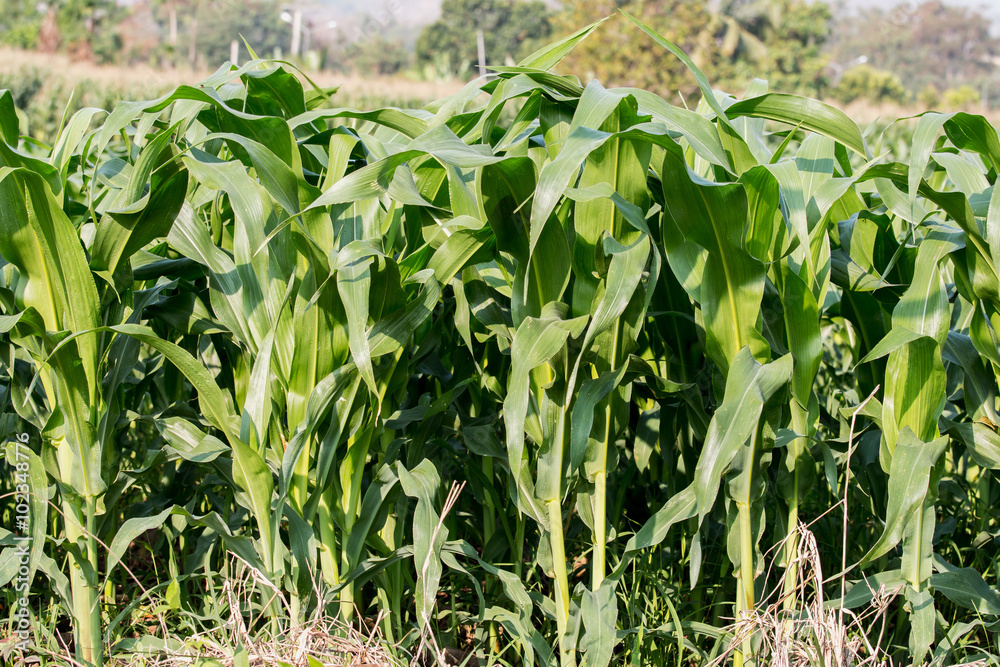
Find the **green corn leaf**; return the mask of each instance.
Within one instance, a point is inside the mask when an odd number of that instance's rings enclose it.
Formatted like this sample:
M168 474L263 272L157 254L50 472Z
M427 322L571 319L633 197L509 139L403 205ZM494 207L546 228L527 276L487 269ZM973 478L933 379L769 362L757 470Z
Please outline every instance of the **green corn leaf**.
M198 392L200 411L211 424L222 431L231 445L236 441L236 418L230 398L219 388L214 379L202 363L185 350L171 342L162 339L149 327L133 324L121 324L107 329L136 339L160 353L175 366L188 380Z
M791 354L766 365L759 364L750 353L749 348L742 348L735 357L726 384L726 391L722 403L711 421L694 476L693 486L697 501L697 511L703 520L714 504L723 473L740 450L751 437L758 424L765 403L785 384L790 381L793 367Z
M1000 592L986 583L980 573L971 567L958 568L945 563L940 557L935 556L935 566L946 566L944 570L931 575L930 584L934 591L942 594L949 599L959 605L983 615L994 616L1000 616Z
M217 438L207 434L187 420L177 417L168 417L155 422L156 427L168 445L164 448L170 458L176 456L195 463L209 463L229 451L229 447Z
M373 371L370 344L367 332L367 324L369 316L369 297L371 282L371 268L372 258L375 252L369 245L359 241L354 241L340 253L344 258L337 274L337 287L344 305L348 324L349 343L353 361L372 394L378 394Z
M413 517L414 563L417 578L416 601L419 625L425 628L431 621L431 614L436 598L442 571L440 551L447 538L448 530L439 523L440 518L434 507L433 498L440 484L440 479L434 465L426 458L410 472L401 465L397 466L397 472L400 484L406 495L417 499L417 506Z
M746 116L777 121L804 128L831 138L864 157L868 154L858 125L852 121L841 111L831 106L805 97L780 93L768 93L763 95L734 103L726 109L726 115L731 118Z
M534 498L534 485L528 477L526 485L520 483L524 479L522 471L526 468L523 458L524 448L524 426L528 410L529 394L529 375L532 370L548 361L562 349L570 336L577 337L582 333L588 318L584 317L566 320L556 318L542 319L528 317L518 327L511 348L513 365L504 405L504 421L507 433L506 443L510 467L518 481L518 498L522 511L527 511L543 525L547 524L544 511L537 507Z
M615 646L618 642L616 628L618 609L613 586L608 582L595 591L585 590L581 602L581 617L584 629L581 645L584 656L581 666L588 667L605 667L610 664Z
M27 563L21 556L16 559L17 568L27 565L26 581L31 582L42 564L47 530L48 512L47 492L48 478L42 460L23 439L26 434L20 434L7 443L5 450L6 458L5 462L10 465L13 479L16 483L15 489L20 493L22 484L27 487L27 497L29 532L19 537L31 539L27 548L28 554ZM18 514L18 518L24 515Z
M605 19L587 26L560 40L542 48L523 59L519 64L520 67L533 68L544 70L550 69L556 65L580 42L587 37L603 23Z
M11 146L16 147L20 139L20 132L19 128L20 122L17 115L12 93L8 89L3 89L0 93L0 140Z
M909 428L903 428L899 434L889 473L888 504L883 533L861 561L862 566L869 563L885 554L900 542L907 527L917 520L923 520L919 513L928 493L931 469L948 445L948 438L939 438L931 442L925 442L916 437Z
M663 192L666 203L663 238L668 262L681 283L692 279L700 284L697 291L689 294L701 307L705 324L708 353L725 375L739 350L748 345L755 356L765 360L770 352L757 326L764 286L764 266L744 249L743 235L747 217L748 203L745 189L739 184L721 185L705 181L691 172L678 153L667 150L663 165ZM673 255L685 242L695 244L705 253L696 255L701 266L675 263ZM690 275L693 269L701 269L700 278Z

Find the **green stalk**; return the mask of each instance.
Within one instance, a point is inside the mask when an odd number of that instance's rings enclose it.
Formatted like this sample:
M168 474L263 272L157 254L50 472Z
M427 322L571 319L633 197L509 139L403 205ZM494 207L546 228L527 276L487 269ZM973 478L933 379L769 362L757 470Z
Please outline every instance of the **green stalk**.
M341 500L343 509L343 534L341 544L341 570L346 576L351 568L347 545L360 511L361 499L361 482L373 432L369 429L361 433L356 443L352 437L348 442L348 458L344 462L348 467L349 475L344 486ZM341 605L341 616L346 621L353 618L355 603L355 585L351 583L345 586L340 595Z
M518 512L515 519L516 521L515 535L513 547L512 557L514 573L517 579L522 579L523 569L523 559L526 523L526 519L524 515Z
M564 541L562 510L560 500L556 499L548 502L549 535L552 554L556 586L555 595L557 628L559 636L560 664L563 667L570 667L574 665L573 648L568 646L567 637L569 621L569 588Z
M784 599L783 607L787 610L794 608L796 602L793 593L796 587L798 575L797 555L799 543L797 529L800 499L799 494L799 473L798 462L804 453L803 438L797 438L789 444L787 454L792 470L792 495L788 498L787 527L788 534L786 540L784 557L786 565L784 576L782 595ZM802 406L796 398L791 400L791 424L793 432L801 434L811 433L811 426L809 420L808 408Z
M574 646L570 646L568 639L570 591L569 587L564 537L564 527L561 502L562 498L562 476L567 415L571 388L575 385L575 371L570 380L554 433L551 454L554 458L554 463L550 469L550 474L554 477L549 484L554 493L547 501L549 525L549 537L554 568L556 617L559 639L560 667L575 667Z
M66 536L69 543L77 544L82 538L86 543L86 555L83 561L78 560L76 556L70 555L70 576L77 658L80 662L93 667L101 667L103 663L103 641L101 627L100 589L96 577L98 570L96 541L93 535L95 504L92 499L87 499L83 511L85 515L81 515L81 509L68 500L63 501L63 511L66 518Z
M738 508L739 514L741 565L738 577L742 606L742 610L751 610L755 607L753 543L752 522L749 504L740 504Z
M293 508L301 514L308 498L308 484L311 458L312 438L307 438L305 444L293 470L291 483L289 491L289 495Z
M745 495L737 500L738 520L740 539L740 570L736 573L737 581L737 616L743 611L755 609L755 585L754 540L750 501L751 503L752 483L758 454L757 447L759 425L751 437L747 465L742 474L746 480L741 485L741 489ZM752 647L748 638L734 656L734 666L741 667L746 664L753 664Z
M607 541L606 529L607 515L607 462L609 449L614 427L613 420L613 406L617 389L611 392L604 400L605 423L601 441L598 447L598 469L595 480L594 501L594 526L593 545L592 590L596 591L601 585L605 577ZM617 318L610 334L613 342L610 352L610 371L616 371L619 366L618 356L620 347L621 322Z
M484 548L489 542L496 530L496 509L494 506L492 498L489 494L485 494L485 498L483 506L483 544ZM493 460L490 456L483 457L482 468L485 478L492 483L494 478L494 471Z
M333 504L333 488L331 486L322 492L317 511L317 519L319 523L321 547L320 552L320 561L323 575L327 585L334 586L339 584L340 578L338 564L338 559L334 556L337 552L336 537L334 529Z
M604 468L597 472L595 480L594 503L594 534L593 539L594 543L592 573L592 588L595 592L601 585L605 577L606 561L606 548L607 540L606 533L607 495L606 478L607 474ZM607 454L607 440L599 448L599 456L603 455L605 461Z

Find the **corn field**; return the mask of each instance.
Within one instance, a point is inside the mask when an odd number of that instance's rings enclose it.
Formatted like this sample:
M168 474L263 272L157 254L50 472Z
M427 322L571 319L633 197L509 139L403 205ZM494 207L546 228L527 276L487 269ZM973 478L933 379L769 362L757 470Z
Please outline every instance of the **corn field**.
M0 422L5 458L0 484L0 587L4 613L0 657L39 656L44 664L324 665L329 664L580 666L1000 664L1000 443L997 395L1000 366L1000 136L984 118L966 113L927 113L904 122L910 139L901 152L827 104L752 84L740 98L717 91L682 51L633 18L639 30L689 67L703 94L693 111L639 89L609 89L552 71L565 55L600 26L590 26L421 110L348 109L285 64L257 59L156 99L82 110L65 119L52 146L22 135L11 93L0 92ZM291 641L317 619L332 619L316 641L265 660L260 646ZM359 635L379 659L334 647Z

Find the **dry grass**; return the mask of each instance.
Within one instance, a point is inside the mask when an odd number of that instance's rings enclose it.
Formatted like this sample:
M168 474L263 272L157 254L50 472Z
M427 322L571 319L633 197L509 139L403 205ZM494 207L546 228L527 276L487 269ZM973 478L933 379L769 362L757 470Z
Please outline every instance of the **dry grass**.
M171 87L198 80L207 76L208 72L193 72L189 70L159 70L146 65L123 67L98 65L90 62L74 60L63 54L48 54L4 48L0 48L0 72L12 72L31 67L50 71L67 80L83 80L106 85L118 85L124 88L138 86L156 86Z
M722 665L752 640L759 642L756 655L761 663L776 667L892 667L892 660L879 648L881 636L874 644L869 640L867 630L880 622L884 624L889 607L898 591L887 591L884 586L872 591L872 601L859 613L843 608L829 608L824 601L822 566L814 535L801 523L796 528L798 551L790 566L799 574L790 604L787 598L777 597L769 604L759 605L756 609L743 613L729 628L732 638L727 648L711 665ZM783 544L775 548L782 552Z
M750 642L757 641L756 652L757 664L772 667L900 667L881 646L891 604L900 590L887 590L883 583L877 591L869 586L872 600L859 611L828 605L824 599L823 588L824 581L819 552L814 535L804 524L798 524L795 532L798 537L798 553L790 566L798 571L798 581L790 601L781 597L745 613L727 628L732 637L725 651L711 663L709 667L718 667L727 663ZM986 660L961 664L954 667L983 667ZM873 643L869 637L873 628L880 628L876 639ZM774 548L779 552L783 550L783 543Z
M263 574L237 556L231 555L233 577L224 582L221 593L225 604L219 613L227 619L216 627L181 638L168 631L162 611L157 616L161 635L180 648L143 651L116 650L108 660L109 667L192 667L205 661L213 667L277 667L281 664L302 667L405 667L390 652L380 630L384 616L352 625L326 613L321 606L304 622L281 621L277 630L268 630L266 621L260 630L251 630L252 626L261 625L260 620L246 615L248 610L258 607L262 596L268 603L275 602L288 612L286 618L293 618L286 595L271 584ZM71 656L69 649L59 654L49 653L42 664L62 667L84 667ZM31 662L24 662L22 667L30 667Z
M0 72L12 73L27 68L45 70L69 81L88 81L99 85L116 86L126 89L138 87L170 89L182 84L190 84L206 78L211 72L207 70L175 69L159 69L143 64L127 67L94 64L89 62L75 61L63 54L48 54L4 48L0 48ZM341 92L349 99L376 99L397 100L408 105L423 104L458 92L465 83L460 81L422 81L400 76L394 77L372 77L346 76L331 72L317 72L308 74L314 82L324 87L341 86Z
M877 121L879 125L886 125L895 120L914 116L927 110L915 107L907 107L891 104L876 104L863 100L859 100L846 105L827 100L827 103L842 109L850 118L854 120L864 129L867 125ZM1000 109L986 110L980 104L964 109L936 109L936 111L946 112L951 111L961 111L984 116L995 126L1000 126Z
M231 577L223 582L221 596L225 603L218 614L227 619L216 627L180 638L168 629L163 604L158 605L154 620L158 626L151 638L163 637L179 648L166 648L154 651L109 651L108 667L190 667L207 663L213 667L277 667L281 664L293 667L400 667L407 667L388 648L380 630L387 613L381 611L376 619L361 619L357 627L327 613L323 605L318 605L311 616L302 622L284 620L274 625L253 616L252 610L270 608L275 604L285 610L284 619L296 619L286 593L274 586L262 572L235 554L230 554ZM432 630L432 618L425 618L418 645L408 667L455 666L478 667L480 661L472 654L452 648L439 646ZM452 484L431 538L432 545L465 486L464 482ZM61 654L47 652L44 664L62 667L86 667L72 658L72 652L64 642ZM321 583L314 579L313 586L317 599L325 599ZM421 569L421 577L426 576L433 553L429 551ZM144 598L149 594L129 571ZM13 667L30 667L34 662L22 660Z
M364 78L356 76L337 76L331 73L322 73L311 77L321 85L341 85L341 93L346 93L350 97L374 97L390 99L404 99L433 101L457 93L464 86L464 82L455 80L443 82L421 81L403 77L386 77Z

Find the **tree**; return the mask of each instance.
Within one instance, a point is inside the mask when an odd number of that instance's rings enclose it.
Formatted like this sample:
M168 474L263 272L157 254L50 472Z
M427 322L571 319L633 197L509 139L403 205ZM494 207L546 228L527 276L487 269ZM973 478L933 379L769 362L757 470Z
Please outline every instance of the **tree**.
M125 15L126 10L113 0L59 0L47 3L40 3L29 0L3 0L0 4L0 41L19 48L37 48L44 22L51 21L54 34L53 47L72 52L79 59L109 62L115 59L120 46L120 40L117 29L118 23Z
M114 61L119 53L121 42L117 29L119 21L125 16L126 10L118 5L114 0L63 0L53 4L56 14L56 20L62 40L61 47L71 52L77 58L105 63Z
M820 51L827 38L832 17L829 7L825 2L805 2L801 0L724 0L716 14L717 19L730 24L730 30L738 29L743 41L752 47L722 52L726 60L719 74L721 81L726 81L739 88L755 76L768 79L772 90L817 95L821 94L826 84L825 74L826 59Z
M711 30L712 16L703 2L696 0L665 0L658 2L603 0L568 0L554 22L560 34L567 34L593 22L610 16L595 35L579 44L560 65L560 70L577 73L584 78L597 79L606 85L648 88L662 94L672 94L678 90L685 98L695 95L698 86L681 62L665 53L664 49L641 35L633 25L622 16L614 15L619 7L628 11L688 53L699 66L710 71L719 58Z
M773 90L816 94L825 84L825 60L820 51L830 18L829 8L822 2L807 3L802 0L717 0L707 3L700 0L572 0L563 4L563 10L554 21L560 33L565 33L612 14L620 7L633 14L686 51L717 87L739 93L755 77L768 78ZM650 88L664 95L679 93L685 99L698 95L698 86L682 63L664 54L661 48L639 37L631 23L613 15L600 29L599 34L578 46L563 62L564 70L583 73L606 84Z
M863 55L873 67L893 72L911 92L915 93L931 86L941 89L958 87L963 84L977 85L993 72L993 60L1000 52L1000 40L990 35L990 21L974 9L947 5L938 0L931 0L920 4L904 3L887 12L879 9L862 10L858 15L842 18L835 27L835 39L830 52L836 62L849 62Z
M28 49L36 46L44 14L38 10L37 3L33 0L0 0L0 42L16 48Z
M240 3L204 2L197 15L199 25L197 54L204 58L208 67L217 67L229 59L231 41L238 40L242 48L244 38L260 57L270 57L276 47L286 47L290 37L290 27L279 18L281 5L267 0L250 0Z
M908 91L896 75L890 72L876 69L865 63L847 70L836 87L832 92L833 96L845 103L849 103L859 99L863 99L877 103L889 103L904 104L909 96ZM936 106L933 102L927 107Z
M388 39L379 34L361 43L356 44L354 49L345 50L346 62L342 63L353 69L361 75L390 75L395 74L411 63L411 54L400 41Z
M531 51L533 47L550 34L549 13L544 3L537 0L526 1L514 0L444 0L442 7L442 18L425 28L418 39L416 49L419 65L432 64L446 58L459 75L473 74L478 63L477 30L483 31L487 64L501 64L510 59L515 59Z
M190 66L196 67L200 64L215 68L229 59L231 42L237 39L242 50L244 38L261 57L270 57L276 47L287 46L290 36L290 27L279 19L281 5L269 0L249 0L245 2L233 0L153 0L154 14L161 28L163 53L171 60L179 58L185 50Z

